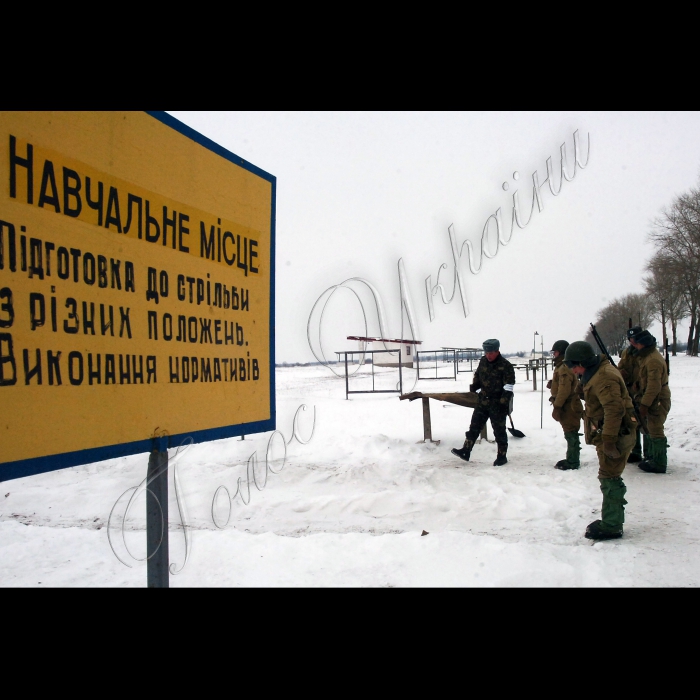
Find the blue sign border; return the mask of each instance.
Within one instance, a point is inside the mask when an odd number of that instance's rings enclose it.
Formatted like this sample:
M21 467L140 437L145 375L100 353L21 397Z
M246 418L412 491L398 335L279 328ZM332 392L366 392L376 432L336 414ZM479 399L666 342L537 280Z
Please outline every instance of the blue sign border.
M271 183L271 214L270 229L271 235L270 268L270 401L271 417L266 420L166 436L159 441L159 449L163 449L167 439L167 447L176 447L190 438L197 443L275 430L276 425L275 350L275 254L276 226L276 177L240 157L163 111L145 111L150 116L216 154ZM13 461L0 464L0 482L119 457L148 452L153 448L153 440L149 438L144 440L29 459Z

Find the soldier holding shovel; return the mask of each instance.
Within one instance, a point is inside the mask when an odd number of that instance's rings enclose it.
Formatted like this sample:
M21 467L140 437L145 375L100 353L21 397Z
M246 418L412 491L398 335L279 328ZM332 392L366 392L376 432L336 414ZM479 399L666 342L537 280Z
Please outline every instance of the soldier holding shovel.
M500 354L500 342L496 339L488 339L482 345L485 355L481 360L474 376L470 391L479 393L479 405L473 412L471 423L463 447L459 449L453 448L451 452L465 461L469 461L472 449L476 440L485 424L490 419L498 449L497 457L493 464L498 467L507 463L508 438L506 428L506 417L509 415L515 380L514 366Z

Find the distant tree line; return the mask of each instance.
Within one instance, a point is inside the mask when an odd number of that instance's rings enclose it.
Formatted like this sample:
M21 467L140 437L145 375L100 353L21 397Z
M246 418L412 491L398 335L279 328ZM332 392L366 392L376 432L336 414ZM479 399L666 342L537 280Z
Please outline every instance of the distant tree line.
M639 325L646 329L654 319L653 305L648 295L640 294L629 294L614 300L598 312L595 324L597 331L610 353L619 355L628 344L626 332L630 325ZM585 338L593 347L598 348L589 328Z
M319 366L324 363L318 362L283 362L281 363L276 363L274 367L280 367L284 368L289 367L300 367L315 366Z
M695 187L677 196L652 222L648 238L655 248L655 252L645 266L644 294L629 294L613 301L597 313L596 328L611 353L619 354L626 344L626 331L631 319L633 325L640 325L645 329L654 319L662 325L662 346L669 344L673 354L683 350L690 355L697 356L700 342L700 188ZM681 344L677 337L677 324L684 319L690 320L687 342ZM585 340L594 344L590 329ZM667 334L668 326L671 331L670 343Z
M700 190L696 187L676 197L670 205L653 221L649 239L657 249L646 267L645 288L654 300L655 316L662 324L665 342L666 336L666 323L670 322L675 353L677 340L676 335L676 326L679 320L689 318L689 330L686 353L697 357L700 337L698 325L698 314L700 302Z

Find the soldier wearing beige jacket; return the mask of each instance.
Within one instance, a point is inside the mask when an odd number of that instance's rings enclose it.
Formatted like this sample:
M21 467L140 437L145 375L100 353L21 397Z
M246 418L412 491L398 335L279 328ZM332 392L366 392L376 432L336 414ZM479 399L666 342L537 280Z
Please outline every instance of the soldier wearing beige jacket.
M598 477L603 498L601 518L589 524L585 533L586 538L595 540L620 538L623 533L624 511L626 488L621 476L635 441L637 426L633 405L621 374L606 358L595 354L591 345L581 340L570 344L565 353L566 364L576 375L580 376L583 387L585 406L585 439L587 444L593 444L596 448L599 464Z
M665 360L656 347L656 340L646 329L633 337L630 342L636 348L639 368L637 397L640 413L648 428L649 435L644 435L646 458L638 464L639 468L647 472L656 473L665 473L667 469L667 442L664 430L664 425L671 407L671 396L667 366Z
M564 363L564 354L569 344L566 340L557 340L552 347L552 353L554 357L554 369L552 380L548 383L551 393L550 401L553 406L552 417L561 424L567 444L566 458L556 463L555 468L563 470L578 469L580 465L579 455L581 450L579 436L583 408L580 397L579 381L572 371Z

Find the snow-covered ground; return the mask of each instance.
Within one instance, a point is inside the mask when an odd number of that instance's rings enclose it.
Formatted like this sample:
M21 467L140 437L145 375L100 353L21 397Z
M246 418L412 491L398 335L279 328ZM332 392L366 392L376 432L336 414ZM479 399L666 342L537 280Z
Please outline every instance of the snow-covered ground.
M189 559L181 573L170 577L171 586L696 586L700 580L700 488L697 452L700 441L700 359L681 356L671 359L672 410L668 421L669 469L666 475L647 474L629 464L624 475L628 490L624 539L594 544L582 537L587 523L598 518L601 501L594 448L584 445L581 470L563 473L552 467L566 452L561 429L551 418L545 389L543 429L540 425L541 394L533 392L522 371L517 373L514 422L528 437L510 440L507 466L493 467L495 444L478 443L468 464L450 454L450 447L461 446L472 410L431 401L433 437L441 444L417 444L422 437L422 402L399 401L395 394L355 395L346 402L344 382L322 367L277 369L279 428L289 441L293 416L302 403L309 407L298 419L298 432L304 441L310 433L313 406L317 417L313 439L306 445L295 439L288 445L286 466L278 473L269 473L263 491L251 484L249 505L238 494L232 501L229 524L219 530L212 521L212 498L222 484L233 497L238 477L245 477L249 455L257 451L260 482L270 433L191 446L175 460L189 537ZM128 488L138 485L146 474L147 455L138 455L2 483L0 498L0 583L4 586L145 586L147 568L127 555L119 526L111 531L115 552L133 567L122 565L109 546L107 522L113 505ZM145 555L145 499L140 496L126 522L124 539L136 557ZM185 541L172 480L170 487L170 557L177 570L184 564ZM458 381L419 381L417 391L466 391L472 375L463 373ZM226 490L219 489L214 512L221 525L228 512ZM271 459L281 455L281 440L272 440ZM113 522L119 525L123 508L117 508ZM394 372L380 381L394 382ZM270 463L278 471L280 460Z

